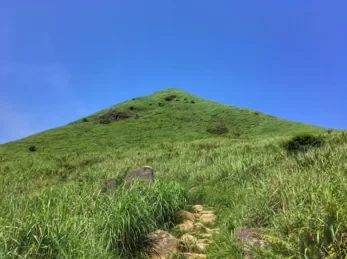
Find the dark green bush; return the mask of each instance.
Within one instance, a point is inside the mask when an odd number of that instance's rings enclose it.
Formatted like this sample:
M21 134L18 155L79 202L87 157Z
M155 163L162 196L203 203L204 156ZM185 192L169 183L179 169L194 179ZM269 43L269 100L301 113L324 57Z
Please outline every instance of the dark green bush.
M83 117L82 122L88 122L88 118L84 118Z
M305 151L311 148L316 148L320 147L324 145L324 140L320 137L318 137L310 135L299 135L294 137L290 140L284 143L283 146L287 151L291 153L295 153L301 151Z
M196 102L193 100L190 102L193 104Z
M217 125L213 125L209 127L208 126L207 132L212 133L210 134L221 135L226 134L230 131L229 130L225 125L221 124Z
M173 100L178 96L174 95L170 95L166 97L165 96L165 101L171 101Z
M36 146L30 146L29 149L29 151L34 152L37 150Z

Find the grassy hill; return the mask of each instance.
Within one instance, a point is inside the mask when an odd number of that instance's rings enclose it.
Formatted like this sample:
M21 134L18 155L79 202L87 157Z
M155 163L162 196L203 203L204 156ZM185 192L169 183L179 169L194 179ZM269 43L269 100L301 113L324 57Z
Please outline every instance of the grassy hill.
M39 152L52 153L101 151L123 147L136 146L143 144L166 142L187 141L214 137L218 134L228 138L239 139L246 139L273 136L283 136L303 132L323 132L320 128L304 124L276 118L256 111L234 107L206 100L177 89L166 89L145 97L140 97L121 103L92 115L64 126L53 129L16 141L0 146L0 155L11 153L17 155L27 150L29 146L35 145ZM99 118L108 114L112 115L112 111L124 113L131 117L123 120L114 121L108 124L102 123L106 121Z
M256 253L263 258L343 258L347 249L347 180L347 132L331 131L310 125L280 119L251 110L238 108L209 101L176 89L167 89L148 96L130 100L67 125L0 146L0 258L142 258L146 252L145 235L157 229L170 230L176 222L178 212L190 204L201 203L215 207L218 218L217 225L221 230L208 250L209 258L242 258L240 246L232 233L237 226L258 227L266 234L269 245ZM99 192L103 181L112 177L121 177L130 169L146 165L154 167L157 182L152 186L135 186L129 189L119 188L109 196ZM293 137L308 133L323 141L324 145L295 153L290 153L284 147L284 143ZM37 152L29 152L29 146L36 146Z

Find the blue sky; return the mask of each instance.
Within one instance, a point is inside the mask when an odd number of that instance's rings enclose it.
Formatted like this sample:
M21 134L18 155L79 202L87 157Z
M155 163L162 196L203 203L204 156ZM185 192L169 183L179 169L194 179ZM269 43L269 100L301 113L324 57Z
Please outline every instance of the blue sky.
M62 125L117 103L137 96L146 95L164 88L175 87L209 99L237 106L251 108L284 118L332 128L347 129L347 106L343 104L347 91L347 1L300 0L282 1L275 0L209 1L181 1L121 0L99 1L35 1L2 0L0 4L0 143L24 137L31 134Z

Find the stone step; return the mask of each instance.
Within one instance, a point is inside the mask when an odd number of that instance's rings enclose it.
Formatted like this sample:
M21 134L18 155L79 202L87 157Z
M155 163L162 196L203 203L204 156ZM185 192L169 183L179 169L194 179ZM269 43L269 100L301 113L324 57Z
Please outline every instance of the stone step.
M190 253L183 253L184 256L188 259L206 259L207 257L207 255L206 254Z
M202 210L204 211L200 211L199 214L215 214L214 210Z

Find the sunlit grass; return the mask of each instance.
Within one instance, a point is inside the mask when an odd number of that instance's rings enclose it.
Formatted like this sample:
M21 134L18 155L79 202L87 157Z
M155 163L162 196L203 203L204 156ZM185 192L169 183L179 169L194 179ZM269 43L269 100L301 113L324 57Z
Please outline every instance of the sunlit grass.
M132 101L141 108L143 120L107 125L92 124L97 115L88 117L88 122L79 122L26 139L0 146L0 258L142 258L148 251L147 234L157 229L170 230L176 222L179 211L189 205L200 203L215 207L217 217L217 227L221 230L208 250L210 258L242 258L241 249L232 233L237 226L244 226L261 228L269 244L265 249L253 249L262 258L344 258L347 248L347 134L343 132L328 132L315 127L293 124L251 111L221 106L197 98L194 104L183 100L193 96L182 93L183 106L179 106L178 101L167 103L164 110L152 109L148 102L157 103L173 90L156 95ZM157 182L151 186L136 185L130 188L119 188L110 194L101 193L102 182L111 177L123 177L129 170L146 165L153 166ZM284 149L283 144L298 133L311 133L325 140L323 146L291 154ZM210 116L225 110L230 112L220 114L230 129L226 135L216 136L207 133L207 127L215 122ZM30 145L37 145L37 151L29 152ZM128 107L129 103L123 103L119 107ZM177 123L175 116L179 116L181 123Z
M147 243L143 236L158 228L170 229L175 222L177 213L188 204L198 202L214 206L217 211L219 228L223 229L210 249L212 258L241 251L231 235L237 226L262 227L271 245L261 253L272 254L276 258L291 256L303 258L314 258L334 255L338 258L344 255L346 248L347 184L345 180L347 169L347 137L345 133L329 136L326 146L295 155L288 155L281 144L284 140L276 139L266 141L237 143L229 139L195 141L188 143L169 143L144 147L141 151L130 149L117 153L95 153L80 155L75 154L51 157L33 155L25 160L1 163L1 232L0 252L2 257L69 258L105 258L133 256L146 252ZM101 194L100 189L104 179L124 174L127 170L145 164L153 165L158 182L152 186L135 186L129 189L119 189L109 195Z

